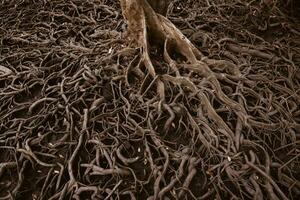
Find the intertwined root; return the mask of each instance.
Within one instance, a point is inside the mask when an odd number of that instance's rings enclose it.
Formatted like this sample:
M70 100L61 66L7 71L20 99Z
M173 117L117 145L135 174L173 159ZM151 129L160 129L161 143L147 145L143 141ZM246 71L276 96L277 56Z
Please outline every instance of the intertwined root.
M165 100L165 93L164 82L169 82L186 88L193 93L197 93L197 95L202 102L209 118L219 124L220 128L224 129L228 134L228 136L232 141L236 136L216 112L205 94L187 77L181 76L178 67L179 63L171 58L169 50L175 47L175 51L185 58L185 62L180 64L186 69L201 76L212 88L216 97L222 103L234 111L243 125L247 125L248 121L248 116L242 104L239 103L229 98L222 90L218 79L225 79L227 75L214 73L211 68L227 69L231 73L231 78L240 81L242 77L237 66L231 63L222 60L218 61L205 58L199 50L176 28L174 24L165 17L156 13L146 1L132 0L134 1L121 1L122 8L124 17L128 24L128 30L129 34L135 41L138 46L142 48L142 56L141 61L137 67L138 68L143 64L153 78L158 77L149 55L148 41L148 37L155 38L156 42L164 46L164 59L176 73L176 76L162 75L155 79L157 83L157 90L163 103Z
M199 46L207 48L211 58L226 57L235 63L205 58L181 33L169 20L153 12L146 3L140 0L122 1L123 10L130 26L131 36L135 39L134 48L124 47L125 40L120 39L119 5L116 1L64 0L54 0L36 1L35 5L13 0L5 2L0 9L0 17L3 22L0 31L0 83L0 199L148 199L283 199L297 197L300 193L299 174L300 102L299 49L297 26L278 11L274 10L268 22L276 23L275 32L262 38L252 32L258 24L265 24L266 20L252 13L259 10L259 0L244 2L239 0L223 1L216 0L204 1L171 1L170 14ZM243 25L231 23L244 21ZM288 28L290 34L284 34ZM239 14L246 12L245 17Z
M248 161L247 156L238 153L241 147L247 148L252 145L248 141L243 139L242 128L246 127L249 129L257 124L254 120L250 118L245 110L242 97L237 97L237 101L229 98L222 90L220 80L236 85L236 92L245 84L251 85L252 83L242 77L238 67L234 64L223 60L215 60L206 58L167 18L156 13L147 2L146 0L130 0L132 1L121 0L121 3L124 17L128 24L128 32L130 36L142 50L141 59L137 67L129 67L127 75L132 69L141 72L140 67L142 65L147 69L148 73L155 81L160 99L158 110L165 110L170 114L170 118L166 122L164 128L168 129L171 125L175 117L176 109L166 103L166 84L173 84L195 95L201 103L198 108L199 112L203 114L202 120L214 124L214 131L210 129L209 125L204 123L208 131L203 131L199 129L199 124L193 118L187 110L186 112L189 124L196 130L197 135L192 135L193 138L198 138L200 142L208 152L213 152L225 157L229 155L236 155L241 157L240 160L244 160L245 164L258 170L252 163L253 161ZM175 77L168 74L162 75L157 75L155 67L152 62L149 55L148 40L151 36L159 44L164 46L163 56L165 61L175 73ZM169 155L166 151L163 147L160 149L166 160L163 169L159 170L156 166L151 166L156 178L154 186L154 195L148 199L155 199L160 198L165 194L161 191L170 191L178 180L174 179L164 188L160 188L160 184L164 177L169 164ZM223 104L227 111L236 113L237 118L235 127L230 127L218 113L212 104L212 98ZM200 161L195 157L191 157L189 161L189 173L183 183L183 188L188 188L197 171L196 167ZM227 175L238 188L240 187L239 183L235 183L234 179L238 179L244 174L236 172L230 165L230 157L228 157L228 162L223 161L218 167L224 166ZM197 85L187 76L181 75L179 66L197 75L201 78L201 82ZM268 187L269 192L273 194L273 189L276 189L278 195L285 199L285 196L273 181L266 179L265 182ZM184 57L184 61L181 63L171 57L171 50ZM269 171L265 172L259 171L262 176L268 177ZM181 164L187 162L188 156L182 155L183 159ZM185 190L181 190L178 194L180 199L184 194ZM252 194L258 198L262 197L262 193ZM204 92L208 86L212 92ZM182 176L181 170L179 169L177 176ZM154 137L151 139L155 142L157 139ZM161 146L158 140L156 146ZM265 160L269 160L267 153ZM220 73L225 70L227 73ZM145 78L145 74L141 76Z

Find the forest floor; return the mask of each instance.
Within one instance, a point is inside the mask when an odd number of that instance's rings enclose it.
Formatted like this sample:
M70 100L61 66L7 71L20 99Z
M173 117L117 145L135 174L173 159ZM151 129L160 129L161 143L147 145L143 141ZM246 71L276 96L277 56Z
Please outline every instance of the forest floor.
M227 67L217 62L210 66L228 100L223 102L217 97L221 95L207 79L185 68L184 59L174 53L171 58L181 63L176 71L164 61L163 48L152 44L149 50L158 77L151 77L143 66L138 69L140 49L133 47L126 36L126 27L118 1L112 0L1 0L0 5L0 199L155 199L299 199L300 193L300 11L299 1L285 1L235 0L173 0L166 15L202 53L207 58L227 62ZM161 76L169 77L170 82L164 81L165 101L160 101L156 87ZM193 86L197 92L190 91L187 87L172 82L176 73ZM240 116L237 107L230 108L227 103L234 102L245 110Z

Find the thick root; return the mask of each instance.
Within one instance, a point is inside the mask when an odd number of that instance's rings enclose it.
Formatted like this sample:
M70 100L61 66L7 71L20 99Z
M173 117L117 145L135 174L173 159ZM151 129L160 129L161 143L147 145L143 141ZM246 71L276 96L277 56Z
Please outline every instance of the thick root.
M235 100L231 99L224 93L219 80L230 80L236 87L237 91L243 83L251 85L252 83L242 79L241 73L236 65L227 61L208 59L192 44L172 22L165 17L155 12L146 0L121 0L124 17L128 24L128 30L130 36L141 50L141 59L137 67L141 71L140 67L143 65L148 70L148 74L144 80L142 94L145 94L155 81L160 102L156 103L160 114L163 110L169 113L170 117L166 122L164 126L165 132L169 129L175 117L175 112L166 102L166 85L172 84L177 86L182 89L191 93L201 102L198 108L201 120L210 122L215 127L211 128L205 122L205 131L200 130L199 125L199 121L196 122L186 108L181 108L186 112L187 119L195 131L191 135L194 141L199 141L203 146L206 152L215 152L225 157L229 155L237 155L242 156L239 152L244 143L244 136L242 132L244 127L251 129L251 126L255 126L256 122L250 118L244 107L243 100L239 97ZM149 37L164 48L163 56L165 61L175 73L175 76L167 75L157 75L153 64L149 55L148 41ZM165 149L161 148L160 151L164 156L166 161L163 169L158 170L153 165L155 180L154 195L147 199L154 199L161 198L164 194L158 191L167 190L160 187L162 181L165 174L166 166L169 162L169 156ZM214 99L218 101L224 109L230 112L232 111L236 114L237 118L235 127L230 127L218 113L213 104ZM202 79L200 84L195 84L189 76L181 75L179 68L182 67L191 73L197 74ZM190 183L197 171L192 162L190 160L189 174L186 180L183 184L183 188L188 188ZM183 56L184 60L179 63L171 57L174 50L178 54ZM152 138L155 143L158 141L154 136L156 133L149 122ZM230 168L226 167L232 158L228 157L229 162L225 161L218 166L224 165L229 174ZM179 191L179 198L183 197L185 190ZM227 71L230 75L216 72L214 71ZM151 76L153 81L144 81ZM149 86L145 85L146 82L151 82ZM175 183L170 183L170 187L173 187ZM159 142L155 145L161 146ZM271 184L267 180L266 184ZM213 133L214 131L218 134Z
M212 88L215 92L215 94L220 101L228 107L232 109L243 123L243 124L247 124L248 115L242 105L226 96L222 90L217 77L214 72L210 69L209 65L228 65L222 67L227 67L232 71L235 76L239 76L240 74L237 67L233 67L234 64L229 64L224 61L215 61L205 58L199 50L182 34L180 30L176 28L174 24L165 17L159 14L157 14L145 0L138 0L128 1L122 0L121 3L124 17L127 21L129 34L142 49L142 62L147 69L152 78L156 76L155 69L151 61L148 50L148 30L151 38L155 38L156 42L165 45L164 54L165 61L174 68L176 68L176 62L170 58L168 50L174 47L178 53L185 57L186 61L183 66L189 70L198 74L209 81ZM164 97L163 92L162 85L160 82L158 85L160 93L160 97ZM176 76L180 77L179 72Z

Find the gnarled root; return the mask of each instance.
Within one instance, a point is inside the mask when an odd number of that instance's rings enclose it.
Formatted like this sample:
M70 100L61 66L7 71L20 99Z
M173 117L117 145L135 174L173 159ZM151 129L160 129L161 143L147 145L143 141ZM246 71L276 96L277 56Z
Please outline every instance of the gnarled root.
M138 68L143 64L153 78L157 76L156 72L149 55L148 42L148 37L155 39L156 43L164 45L164 59L176 73L176 78L167 76L162 76L156 79L158 91L162 102L164 101L164 86L163 81L170 81L170 77L173 83L181 84L179 80L182 78L188 79L188 77L182 77L178 70L178 63L172 59L170 49L175 49L176 52L183 56L186 60L182 64L183 67L201 76L211 87L218 100L227 107L233 110L244 125L247 125L248 116L243 106L239 103L229 98L222 90L218 78L221 79L226 75L215 74L210 68L228 68L232 75L237 80L241 79L240 73L237 67L233 64L223 61L218 61L205 58L199 50L182 34L180 30L176 28L174 24L165 17L155 12L146 0L130 0L132 1L121 0L121 4L124 17L128 24L128 32L130 36L142 50L142 56L137 68ZM211 114L212 120L219 121L222 119L217 114L212 116ZM190 89L191 92L198 92L199 89L194 84L193 89ZM209 111L212 106L209 101L206 101L206 106ZM225 130L234 138L233 134L228 127Z
M141 94L145 94L150 87L156 82L157 92L159 96L158 109L159 113L163 110L171 115L165 123L164 130L168 131L174 120L176 111L175 106L167 104L166 99L166 91L167 85L174 85L180 88L181 91L190 92L201 103L198 106L199 114L196 121L185 106L181 110L185 110L185 115L193 131L191 135L194 141L200 142L203 149L207 152L215 152L221 157L228 157L217 166L227 170L228 176L232 178L235 172L231 170L230 165L231 158L227 155L235 155L240 157L240 161L244 159L240 151L244 138L242 131L246 126L249 129L257 124L254 120L250 118L245 109L243 100L240 96L235 100L228 97L224 92L219 81L224 81L236 86L235 90L239 90L244 84L251 85L252 83L242 77L239 68L234 64L226 61L209 59L204 56L182 33L172 22L165 17L155 12L146 0L120 0L124 17L128 25L128 34L135 43L141 50L140 62L131 62L139 64L136 66L129 66L127 76L132 71L138 72L139 76L144 78ZM150 58L148 38L155 42L159 45L163 46L163 58L173 72L171 74L157 75L155 67ZM157 191L170 191L177 181L175 178L167 187L159 188L164 177L169 161L169 155L167 151L161 148L162 153L166 160L163 168L159 168L152 164L154 171L155 180L154 193L149 199L155 199L162 198L164 192ZM182 188L176 195L181 199L188 188L190 183L197 171L197 166L200 161L194 162L190 162L189 174L183 183ZM233 111L237 117L235 127L230 126L225 121L224 117L221 117L217 111L214 101L222 105L221 109L231 113ZM196 79L197 84L190 75L181 75L181 69L191 72L188 74L195 74L201 78ZM172 53L176 53L183 57L183 61L179 61L172 58ZM147 69L147 76L142 70L142 66ZM209 169L206 174L210 174L215 169ZM220 73L220 71L226 71L226 74ZM153 81L145 80L151 77ZM205 126L204 130L198 126ZM183 176L180 170L179 177ZM151 82L149 86L144 84ZM156 139L152 138L155 144ZM153 130L149 122L150 129ZM235 176L240 176L237 172ZM229 192L224 185L225 190Z

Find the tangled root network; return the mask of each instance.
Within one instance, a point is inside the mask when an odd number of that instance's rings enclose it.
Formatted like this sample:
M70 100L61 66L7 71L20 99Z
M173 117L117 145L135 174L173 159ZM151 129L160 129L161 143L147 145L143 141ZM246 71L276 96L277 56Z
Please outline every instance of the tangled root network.
M146 0L12 0L0 2L0 185L0 199L99 199L103 200L124 199L158 200L223 199L268 199L277 200L298 199L300 195L300 46L300 19L296 1L256 0L170 0L167 16L158 15Z

